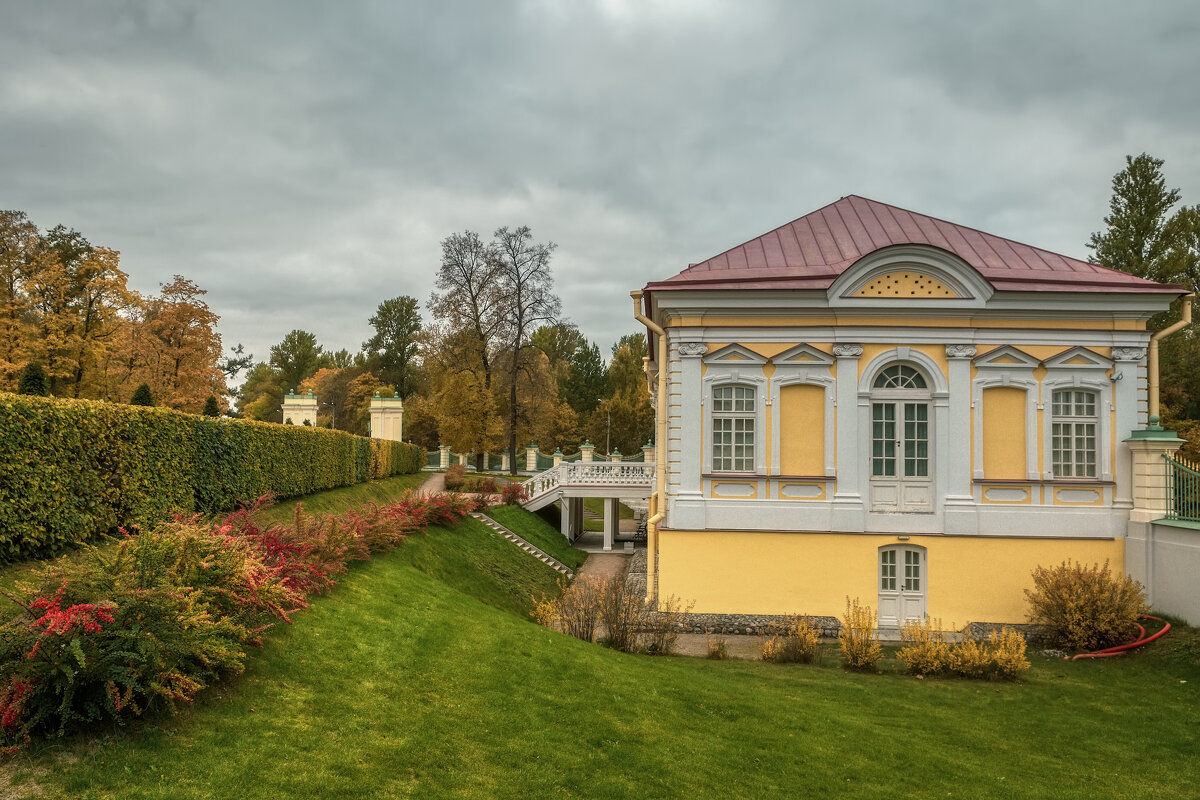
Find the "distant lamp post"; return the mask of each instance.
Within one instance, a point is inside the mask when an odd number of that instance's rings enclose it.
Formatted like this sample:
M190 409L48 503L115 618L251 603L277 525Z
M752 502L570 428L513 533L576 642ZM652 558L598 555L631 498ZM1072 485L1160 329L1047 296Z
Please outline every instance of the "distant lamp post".
M321 404L330 408L331 410L331 423L330 428L335 430L336 426L336 408L334 403L330 402L326 402Z
M611 455L611 404L606 409L607 414L606 437L606 454ZM604 403L603 399L597 397L597 403Z

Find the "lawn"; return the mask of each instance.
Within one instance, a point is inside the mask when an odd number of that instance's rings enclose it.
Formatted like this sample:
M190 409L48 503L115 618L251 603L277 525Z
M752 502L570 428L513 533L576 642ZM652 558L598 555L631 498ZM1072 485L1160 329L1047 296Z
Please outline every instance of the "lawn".
M10 764L12 786L35 780L47 798L192 798L587 797L1106 798L1173 798L1195 796L1200 746L1200 637L1191 629L1178 630L1144 652L1112 660L1071 662L1037 656L1024 684L986 683L847 673L828 657L824 666L780 666L750 662L628 656L542 629L526 619L530 596L552 588L556 574L470 518L454 529L435 528L409 539L398 551L356 567L332 593L270 637L247 671L185 713L84 738L34 747Z
M515 506L495 506L487 512L491 517L524 539L571 568L576 570L586 557L586 553L572 546L562 534L541 517Z

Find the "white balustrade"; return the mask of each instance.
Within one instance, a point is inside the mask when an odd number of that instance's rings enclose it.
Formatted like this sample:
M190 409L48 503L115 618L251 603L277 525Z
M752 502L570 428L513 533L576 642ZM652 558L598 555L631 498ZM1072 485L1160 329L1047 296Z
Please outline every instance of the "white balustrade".
M637 488L649 491L654 481L655 465L635 462L565 462L532 477L523 483L528 499L532 500L561 487L582 487L592 486Z

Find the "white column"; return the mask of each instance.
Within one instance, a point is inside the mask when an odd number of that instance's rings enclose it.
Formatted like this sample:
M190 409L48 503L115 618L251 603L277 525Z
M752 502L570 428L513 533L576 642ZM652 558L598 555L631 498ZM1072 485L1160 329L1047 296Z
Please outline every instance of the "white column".
M450 464L450 447L446 445L439 445L440 459L440 468L444 470L449 468Z
M1128 444L1122 441L1134 431L1138 423L1138 369L1146 354L1145 347L1115 347L1111 353L1115 364L1113 378L1114 382L1115 426L1114 436L1117 442L1114 470L1115 489L1114 494L1114 507L1129 508L1133 506L1132 495L1133 489L1131 468L1132 458Z
M827 424L836 424L837 436L836 490L833 498L832 519L834 530L852 531L863 529L862 468L859 458L858 362L863 352L861 344L834 344L833 353L836 359L836 423L827 420ZM869 428L860 434L867 437Z
M564 456L560 448L556 448L556 449L553 455L553 466L558 467L562 462Z
M572 541L571 530L571 524L573 517L572 499L564 496L561 500L560 531L568 541Z
M587 440L580 446L581 456L581 461L587 463L593 462L594 456L595 446L588 441Z
M604 516L603 551L612 551L619 522L619 499L615 498L605 498L604 503Z
M502 465L501 470L506 473L510 471L511 463L511 456L507 448L502 454Z
M538 450L536 444L531 443L526 449L526 470L528 471L537 472L537 460Z

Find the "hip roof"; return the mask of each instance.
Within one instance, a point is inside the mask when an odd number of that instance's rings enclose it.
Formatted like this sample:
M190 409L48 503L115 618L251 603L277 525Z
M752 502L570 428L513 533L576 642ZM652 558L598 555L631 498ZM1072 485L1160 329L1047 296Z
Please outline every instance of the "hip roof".
M672 278L648 284L648 291L695 289L827 289L840 274L864 256L890 246L921 244L951 252L973 267L997 290L1038 291L1183 293L1181 287L1153 282L1113 269L1069 257L855 195L851 195L699 263L692 264Z

